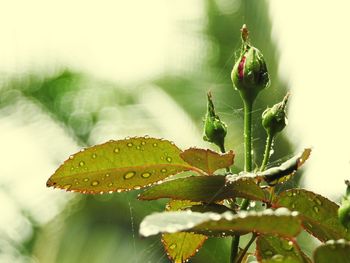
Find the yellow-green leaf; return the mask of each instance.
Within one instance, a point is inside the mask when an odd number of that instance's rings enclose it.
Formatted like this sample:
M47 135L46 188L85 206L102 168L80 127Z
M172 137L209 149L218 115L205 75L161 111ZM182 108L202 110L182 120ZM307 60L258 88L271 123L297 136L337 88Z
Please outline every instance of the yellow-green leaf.
M314 253L314 262L317 263L331 263L329 262L338 263L350 263L350 242L346 242L345 240L339 240L337 241L331 240L324 244L322 245L317 248L316 249Z
M169 257L174 263L180 263L187 262L188 259L196 254L203 244L207 239L207 236L199 234L196 234L188 232L177 232L179 233L167 234L162 234L162 242ZM198 204L198 203L186 201L173 200L167 204L167 211L174 211L184 209L193 205Z
M306 230L320 240L325 241L332 239L342 239L342 238L350 240L350 234L339 221L337 213L339 206L325 197L303 189L290 189L279 194L274 201L274 206L285 207L289 209L298 211L303 222L303 225Z
M226 153L222 154L213 151L208 149L191 148L186 150L180 154L181 158L188 163L200 169L210 175L219 169L230 167L233 163L235 154L232 150Z
M47 182L47 186L52 186L71 191L93 194L105 192L119 192L143 188L180 172L191 170L200 171L196 168L188 164L179 157L181 150L170 141L146 137L136 137L122 140L111 141L85 149L69 157L56 171Z
M267 197L262 189L255 183L254 178L239 176L234 177L232 176L191 176L167 181L163 183L149 188L139 195L138 199L145 200L153 200L161 198L168 198L180 200L202 201L203 202L210 203L223 200L225 199L238 197L247 198L254 200L266 201Z
M203 213L188 211L183 211L156 213L146 216L141 223L140 228L140 234L145 237L162 233L193 232L207 235L208 236L223 236L240 234L241 235L251 232L263 234L275 234L288 237L296 236L301 231L301 222L298 216L297 212L291 212L285 208L280 208L276 210L267 209L261 212L249 211L241 211L236 214L230 212L226 212L221 214L209 212Z
M273 235L262 235L257 238L256 243L256 252L257 258L260 262L264 262L268 260L274 260L279 257L283 257L283 259L288 259L293 262L304 263L311 263L311 261L300 249L300 248L294 240L287 239L283 238Z
M271 186L273 186L277 184L285 181L291 178L295 173L304 163L309 157L311 153L311 149L307 148L306 149L280 165L281 166L271 168L257 174L259 178L260 177L261 177Z

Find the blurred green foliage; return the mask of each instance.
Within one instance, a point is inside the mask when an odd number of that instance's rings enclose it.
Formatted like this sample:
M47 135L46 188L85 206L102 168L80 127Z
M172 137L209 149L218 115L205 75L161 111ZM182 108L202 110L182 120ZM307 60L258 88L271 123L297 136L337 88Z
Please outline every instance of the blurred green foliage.
M253 117L254 129L255 162L260 165L266 137L259 118L267 105L271 106L282 99L286 91L286 85L278 78L277 69L278 53L271 39L271 26L266 1L250 0L239 1L205 0L205 21L196 21L204 30L200 32L188 32L192 34L199 34L206 39L208 53L202 54L203 66L183 75L173 74L162 75L144 84L157 85L173 98L188 114L200 131L206 105L206 91L211 90L213 94L218 113L229 126L226 149L235 149L237 171L243 166L242 103L238 93L234 91L230 78L230 74L236 55L236 51L240 46L240 37L239 30L244 22L248 25L252 41L263 53L268 65L272 85L258 96ZM33 233L30 239L18 246L21 253L45 263L55 262L59 263L84 262L94 263L107 262L168 262L159 238L141 239L138 235L138 227L141 220L147 214L164 209L165 201L153 202L136 201L136 193L126 193L101 196L84 196L76 194L63 211L47 225L41 225L31 219ZM121 134L132 131L135 127L133 123L133 115L138 108L137 99L139 90L98 79L66 69L52 76L43 78L38 74L10 80L1 90L0 106L5 107L20 99L30 100L66 129L70 136L82 147L96 143L93 131L101 120L101 115L107 109L120 108L110 111L119 113L115 118L121 120L110 125L121 126L125 125L129 127L122 130ZM190 262L228 262L230 239L211 239L206 242L204 246ZM282 135L277 138L275 150L272 160L279 160L291 154L291 145ZM138 112L145 123L137 132L143 130L144 134L151 134L145 128L157 126L157 120L142 116L142 107ZM25 215L30 219L30 212Z

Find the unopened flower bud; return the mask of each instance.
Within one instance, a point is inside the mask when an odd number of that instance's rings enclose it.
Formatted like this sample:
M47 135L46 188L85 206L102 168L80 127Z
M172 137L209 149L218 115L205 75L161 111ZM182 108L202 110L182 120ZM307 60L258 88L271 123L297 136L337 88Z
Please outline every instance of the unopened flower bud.
M282 102L275 104L272 108L268 108L263 112L262 117L262 124L264 128L268 134L269 135L273 137L284 129L288 122L285 109L288 101L289 96L289 92L284 98Z
M350 229L350 183L349 181L345 181L346 186L347 184L346 195L343 197L341 205L338 210L338 217L341 223L345 228Z
M258 49L250 45L248 41L248 31L246 25L243 25L241 30L242 44L241 53L238 59L235 64L231 73L231 78L235 88L239 91L241 96L243 100L253 103L253 102L260 91L268 86L270 82L266 64L262 54Z
M227 133L227 125L223 122L220 119L218 115L216 115L214 105L212 101L212 96L210 92L208 92L207 96L208 100L207 105L207 111L205 119L203 140L213 143L220 147L221 150L225 149L224 148L224 143L225 137Z

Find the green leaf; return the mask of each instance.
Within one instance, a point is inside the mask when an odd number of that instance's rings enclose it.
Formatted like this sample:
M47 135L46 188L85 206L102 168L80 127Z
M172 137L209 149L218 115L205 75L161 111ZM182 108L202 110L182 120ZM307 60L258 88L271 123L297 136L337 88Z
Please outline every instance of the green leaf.
M181 150L170 141L146 137L138 137L121 140L112 141L85 149L69 157L56 171L47 182L47 186L52 186L72 191L92 194L117 191L118 192L139 189L160 181L170 176L184 171L193 170L200 172L200 170L184 162L180 157Z
M274 199L274 205L280 207L285 207L291 210L295 210L299 212L302 219L304 228L310 233L320 240L325 241L332 239L350 239L350 235L339 221L337 215L338 205L326 198L322 196L303 189L291 189L283 192Z
M181 178L167 181L161 184L152 186L139 195L138 199L145 200L153 200L161 198L168 198L180 200L202 201L203 202L210 203L236 197L248 198L251 200L257 200L266 201L267 199L265 193L255 182L253 178L247 177L237 176L233 178L232 176L190 176L192 177Z
M207 239L207 236L204 235L185 232L177 232L179 233L167 234L162 234L162 242L164 246L168 256L174 263L179 263L186 262L191 257L195 255L202 246ZM185 209L193 205L198 204L193 202L185 201L173 200L167 204L167 211L175 211L181 209Z
M222 154L213 151L208 149L190 148L181 153L180 156L182 159L193 166L198 168L210 175L219 169L230 167L233 163L235 154L232 150L226 153Z
M343 240L333 241L335 240L331 240L327 242L327 243L320 246L314 251L314 262L317 263L331 263L329 262L338 263L350 263L350 242L347 242Z
M278 167L274 167L266 170L257 174L259 178L260 177L264 177L263 178L270 186L272 186L285 181L291 178L295 173L304 163L309 157L311 153L311 149L307 148L302 152L290 159L283 163Z
M285 259L293 260L299 263L311 263L311 260L307 258L307 257L300 249L300 248L294 240L290 240L275 236L276 235L262 235L257 238L256 243L256 247L257 257L259 261L266 260L271 260L274 258L275 261L277 255L281 256Z
M291 213L288 209L282 208L275 210L267 209L262 212L248 211L242 211L237 214L230 212L226 212L222 214L208 212L203 213L188 211L183 211L156 213L145 217L140 226L140 234L145 237L161 233L192 232L203 234L210 236L222 236L239 234L241 235L251 232L255 232L264 234L271 233L289 237L297 235L301 229L301 223L296 212Z

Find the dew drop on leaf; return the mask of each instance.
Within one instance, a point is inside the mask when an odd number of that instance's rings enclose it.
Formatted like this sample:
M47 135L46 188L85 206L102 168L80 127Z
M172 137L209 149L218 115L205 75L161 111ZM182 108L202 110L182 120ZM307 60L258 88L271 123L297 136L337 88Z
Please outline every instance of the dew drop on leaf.
M64 184L63 189L68 190L70 189L71 185L72 184L68 184L66 185L65 186Z
M80 165L81 167L85 165L85 162L84 161L80 161L79 163L79 167Z
M172 250L176 248L176 244L171 244L169 247L169 249L173 249Z
M147 142L143 141L142 140L141 145L145 145L146 143Z
M111 181L108 185L108 187L114 186L113 185L113 183Z
M157 143L153 143L153 147L157 147L159 145Z
M137 190L141 189L141 186L137 186L139 185L135 186L134 187L133 189Z
M166 173L167 171L167 169L166 168L162 168L161 171L162 173Z
M166 156L166 161L170 163L171 161L172 163L172 158L168 156L167 158Z
M114 149L114 153L119 153L120 151L121 150L117 147Z
M99 185L99 181L96 180L91 183L92 186L96 186Z
M129 179L135 176L136 173L133 171L129 171L131 172L128 172L124 175L124 179Z
M127 144L128 147L132 147L133 145L134 144L130 142L128 143Z
M84 178L83 180L84 182L88 182L89 180L89 178Z
M141 175L143 178L147 178L151 176L151 173L147 172L142 173Z
M290 191L291 192L287 192L287 196L290 197L294 194Z
M142 147L138 145L136 148L138 150L142 149L140 148Z
M317 205L322 205L322 203L320 199L316 198L315 198L314 202L315 201Z
M96 159L97 155L97 154L94 153L94 155L93 153L91 157L94 159Z

